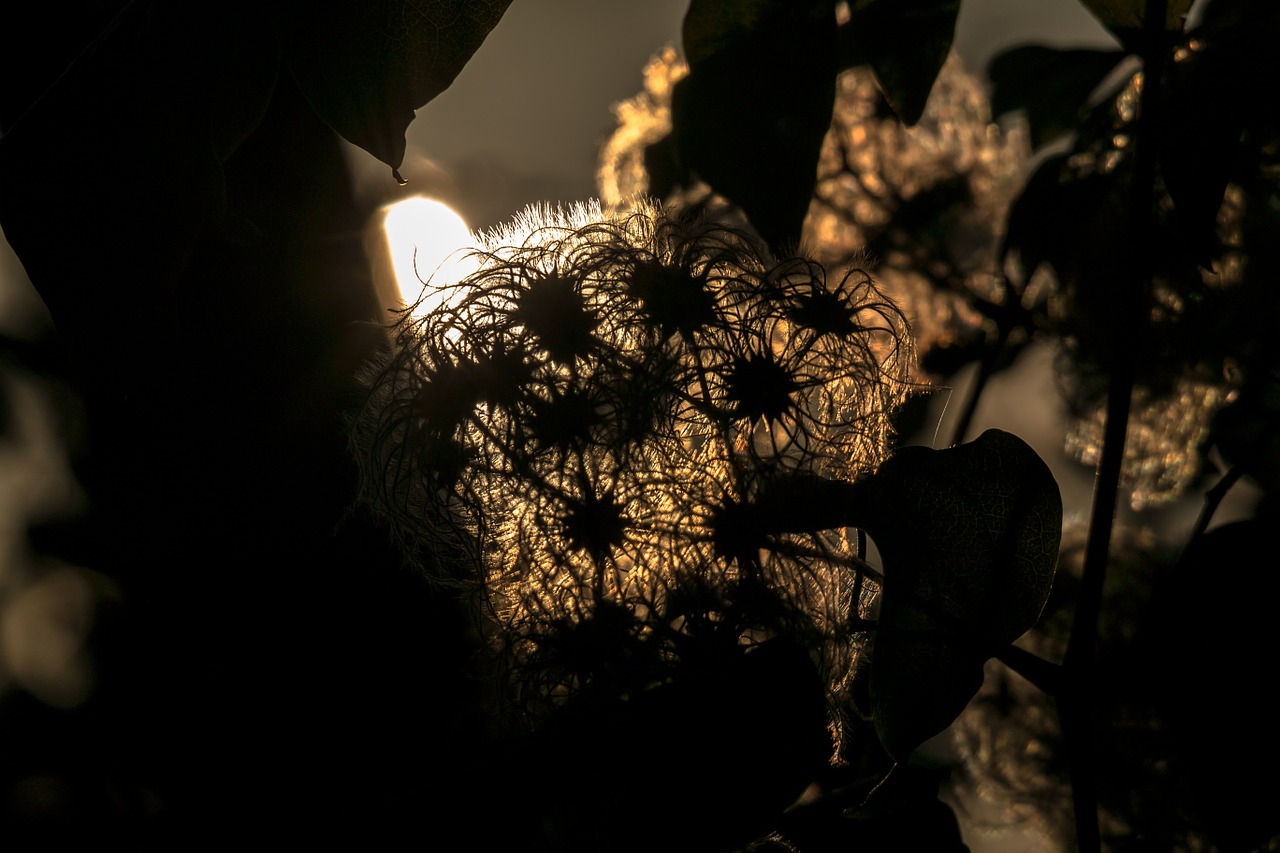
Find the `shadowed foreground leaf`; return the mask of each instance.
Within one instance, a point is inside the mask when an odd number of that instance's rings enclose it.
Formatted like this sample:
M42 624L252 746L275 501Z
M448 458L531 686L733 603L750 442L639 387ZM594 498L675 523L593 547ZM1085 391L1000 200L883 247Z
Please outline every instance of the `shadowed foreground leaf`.
M1048 467L1025 442L1008 432L991 429L970 443L943 450L905 446L863 485L866 511L864 526L879 548L885 563L883 599L871 667L869 689L877 732L890 755L899 760L951 723L981 686L983 665L998 649L1011 643L1037 622L1052 585L1061 533L1062 505L1057 483Z
M907 125L914 125L920 120L930 93L952 46L960 4L959 0L935 1L859 0L853 5L852 36L858 54L872 66L885 97L900 119Z
M1173 206L1181 240L1188 241L1198 263L1212 269L1218 218L1228 184L1245 173L1254 158L1247 150L1273 137L1279 111L1273 97L1280 83L1280 65L1275 56L1276 33L1280 32L1280 7L1273 3L1217 3L1207 4L1204 21L1189 34L1188 46L1174 53L1166 81L1167 103L1161 113L1163 132L1158 136L1160 169ZM1257 98L1257 92L1273 93L1271 97Z
M691 72L674 86L672 97L673 136L681 168L691 172L742 208L757 231L774 249L793 250L797 245L812 196L821 144L831 122L836 82L836 21L829 3L766 3L755 0L693 0L684 20L681 37Z
M44 81L44 94L0 137L0 226L64 335L107 385L120 385L123 377L145 374L155 354L155 341L121 344L116 322L143 329L169 324L179 278L197 242L210 238L241 248L263 238L255 224L227 218L226 164L257 128L277 92L282 73L292 72L315 112L335 131L396 168L404 155L404 132L415 111L448 86L503 13L508 1L387 0L374 4L249 6L236 3L212 15L202 8L153 2L130 3L56 80Z
M1037 149L1075 131L1086 114L1087 103L1090 96L1127 54L1119 49L1062 49L1035 44L1017 46L998 53L988 65L987 73L992 83L992 113L996 116L1019 110L1024 111L1032 134L1032 146Z
M1081 0L1082 4L1111 32L1132 49L1137 45L1137 39L1142 30L1149 0ZM1192 0L1168 0L1165 4L1165 29L1170 32L1177 32L1183 29L1187 13L1192 5Z
M506 11L511 0L387 0L315 4L292 1L282 3L281 31L285 66L290 70L319 116L340 135L397 170L405 153L405 133L417 110L448 88Z
M860 804L852 808L841 807L840 800L803 803L790 810L781 823L780 834L806 853L834 853L848 851L863 853L886 853L907 850L919 850L931 853L968 853L955 811L939 797L940 786L944 783L944 773L922 765L901 763Z
M112 383L125 372L142 372L156 353L152 342L123 371L115 357L132 347L115 332L112 321L125 320L144 329L170 309L177 279L200 235L215 229L227 210L223 164L263 118L274 89L278 62L275 47L258 11L238 9L210 17L170 4L133 3L97 37L0 140L0 227L72 348L85 351L87 363L110 362L101 372Z

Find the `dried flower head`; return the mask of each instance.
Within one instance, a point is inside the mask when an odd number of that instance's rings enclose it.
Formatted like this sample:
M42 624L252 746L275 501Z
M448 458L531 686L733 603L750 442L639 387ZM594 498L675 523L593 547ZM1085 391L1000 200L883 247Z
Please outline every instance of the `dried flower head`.
M1008 208L1025 182L1030 162L1029 132L1020 119L997 125L979 80L953 54L944 65L920 122L907 128L892 115L869 67L854 67L839 76L832 125L823 142L813 200L805 224L803 241L818 261L831 267L861 256L872 259L881 288L903 307L911 322L919 354L993 333L972 303L1003 300L1003 273L996 256ZM596 188L608 203L651 192L668 177L651 171L662 166L662 147L671 131L671 90L689 69L672 46L656 52L644 69L644 91L614 106L616 127L600 150ZM664 200L673 205L704 210L726 222L740 221L741 212L705 184L697 181L676 187Z
M505 227L480 235L476 271L457 282L426 281L439 305L425 314L404 311L385 355L366 372L369 398L352 431L362 469L363 499L386 518L409 552L438 580L481 591L491 614L507 695L518 715L534 720L587 696L627 697L779 636L810 652L838 705L863 647L862 621L876 591L846 530L770 533L759 501L772 480L792 473L855 479L884 460L893 437L890 416L908 393L910 355L903 318L863 269L847 268L834 275L810 259L775 260L749 234L699 219L674 217L651 200L606 208L596 201L566 209L530 208Z

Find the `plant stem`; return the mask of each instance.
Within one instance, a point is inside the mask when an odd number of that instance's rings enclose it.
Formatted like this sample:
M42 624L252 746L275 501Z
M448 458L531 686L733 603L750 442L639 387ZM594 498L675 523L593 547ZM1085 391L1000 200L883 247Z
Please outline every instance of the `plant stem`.
M979 363L978 371L966 397L965 406L953 430L950 447L962 444L969 431L981 397L989 380L994 373L996 364L1002 359L1008 339L1008 331L1002 325L996 345L985 354Z
M1113 356L1101 457L1097 471L1081 582L1063 666L1063 688L1058 697L1060 721L1066 743L1075 814L1077 847L1083 853L1095 853L1102 848L1098 823L1097 764L1094 748L1096 728L1093 711L1096 644L1113 526L1118 504L1126 435L1135 380L1137 356L1143 344L1155 245L1155 170L1160 90L1166 46L1165 30L1166 0L1151 0L1145 6L1142 87L1137 127L1133 140L1132 207L1133 246L1128 260L1128 279L1121 291L1113 325Z
M1009 645L993 656L1001 663L1049 696L1056 697L1060 695L1062 687L1062 667L1016 645Z

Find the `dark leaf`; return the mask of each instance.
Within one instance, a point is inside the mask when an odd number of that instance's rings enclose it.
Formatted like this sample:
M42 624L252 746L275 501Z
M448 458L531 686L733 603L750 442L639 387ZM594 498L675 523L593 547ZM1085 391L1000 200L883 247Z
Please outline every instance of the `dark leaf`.
M904 123L912 125L919 121L938 75L951 50L960 4L959 0L858 0L853 4L851 28L856 55L865 58L872 67L887 100Z
M1149 706L1157 710L1175 777L1181 780L1179 807L1192 809L1198 827L1217 850L1264 851L1280 829L1280 816L1272 806L1280 797L1280 777L1273 773L1242 775L1235 771L1241 756L1268 768L1280 759L1280 733L1274 725L1273 688L1267 667L1280 651L1280 642L1274 629L1275 603L1280 592L1280 576L1274 570L1276 514L1264 508L1256 517L1219 524L1188 545L1179 562L1162 571L1147 596L1148 608L1136 635L1136 662L1143 664L1129 688L1146 687ZM1182 645L1191 619L1197 627L1197 642ZM1195 671L1194 693L1189 696L1184 676Z
M867 520L863 525L879 548L885 563L883 598L870 671L872 710L880 737L889 754L899 761L954 720L981 686L985 661L998 649L1013 642L1036 623L1047 599L1055 571L1062 524L1062 501L1052 472L1029 445L1010 433L991 428L970 443L943 450L905 446L863 484Z
M4 33L5 40L0 55L0 78L5 84L0 89L0 135L7 133L22 116L75 60L77 56L107 28L118 14L130 5L129 0L73 0L66 3L23 4L21 26L9 26Z
M1016 258L1025 277L1030 277L1039 265L1048 263L1063 286L1081 288L1100 301L1112 299L1126 272L1123 261L1129 255L1130 235L1128 212L1127 175L1093 173L1077 175L1070 166L1071 154L1063 154L1044 159L1009 210L1007 230L1001 248L1002 257Z
M839 789L830 796L792 808L778 827L780 835L806 853L834 853L848 851L863 853L894 853L905 850L928 851L932 853L968 853L957 818L951 806L939 798L940 785L945 781L943 772L922 765L902 764L894 768L888 776L876 780L877 785L869 797L847 789ZM859 805L848 809L849 794L857 794Z
M1117 36L1124 45L1136 45L1135 35L1142 32L1148 0L1081 0L1082 4L1111 32ZM1166 0L1165 29L1172 32L1179 32L1183 30L1187 14L1192 4L1192 0Z
M656 198L667 198L679 188L689 183L688 175L682 174L678 166L679 160L672 133L668 133L659 139L645 147L643 158L645 172L649 179L649 190Z
M1275 94L1280 85L1280 66L1275 57L1275 38L1280 29L1280 7L1270 3L1220 2L1208 5L1204 21L1193 34L1195 49L1179 49L1168 69L1159 155L1165 186L1174 204L1174 215L1179 234L1199 262L1208 267L1217 242L1217 217L1227 186L1241 159L1242 138L1251 124L1269 112L1275 116Z
M483 785L497 766L519 773L536 772L537 783L505 803L508 814L491 833L497 849L596 850L636 853L658 850L734 850L767 833L807 786L826 769L832 747L822 684L806 650L776 638L745 652L721 656L701 670L649 689L625 700L586 701L567 707L531 734L494 743L492 754L477 764L474 784ZM460 787L466 801L482 811L491 806Z
M258 12L247 10L210 16L180 4L135 3L113 22L0 141L0 225L58 326L77 347L108 335L112 319L157 317L171 297L171 288L198 235L218 222L226 205L222 163L261 119L275 87L277 60L274 44ZM55 234L65 235L62 244L49 238Z
M832 5L822 2L777 3L760 0L692 0L685 18L681 36L691 72L674 87L672 103L673 135L680 170L691 172L743 209L753 226L773 249L786 252L796 249L812 196L819 152L832 117L836 73L835 50L836 24Z
M398 170L405 152L404 135L417 110L448 88L506 11L511 0L353 0L320 4L281 0L280 31L285 63L320 117L346 139Z
M1091 96L1127 54L1120 50L1098 49L1061 49L1032 44L1014 47L997 54L988 65L987 74L992 86L992 112L997 116L1019 110L1024 111L1031 130L1033 147L1038 148L1076 130L1084 114L1084 109Z
M849 814L858 828L856 849L865 853L887 853L906 849L926 851L933 853L967 853L968 848L964 842L954 809L939 798L939 789L945 781L945 772L914 764L903 764L896 767L889 776L862 805Z
M1025 278L1029 278L1042 263L1054 263L1061 235L1073 233L1075 224L1072 211L1060 201L1064 193L1062 171L1068 160L1068 155L1057 155L1044 159L1036 168L1011 206L1007 219L1007 228L998 254L1002 258L1014 258L1021 264Z
M1238 397L1216 413L1211 426L1210 439L1228 465L1239 469L1269 494L1280 488L1280 387L1274 377L1264 377L1246 385Z

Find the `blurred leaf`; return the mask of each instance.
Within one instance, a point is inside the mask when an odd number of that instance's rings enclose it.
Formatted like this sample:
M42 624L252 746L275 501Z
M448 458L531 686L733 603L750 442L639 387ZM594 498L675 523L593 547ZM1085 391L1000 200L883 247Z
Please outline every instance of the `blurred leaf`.
M991 428L972 442L942 450L914 446L902 448L863 484L867 520L862 524L879 548L885 563L883 599L872 655L870 687L875 725L886 750L898 761L953 722L982 684L984 662L1035 625L1047 600L1055 571L1062 524L1062 501L1052 472L1029 445L1010 433Z
M280 0L279 27L286 65L321 118L348 141L367 151L396 170L402 164L405 148L404 134L418 110L450 85L504 14L511 0L349 0L319 4L291 0Z
M933 853L965 853L969 849L964 843L955 811L939 798L939 789L946 780L946 772L911 764L903 764L896 767L887 778L861 806L849 813L858 828L856 849L865 853L897 851L905 849L929 851Z
M1163 569L1146 597L1147 611L1135 635L1136 659L1142 665L1129 689L1146 688L1153 719L1161 720L1161 734L1169 754L1169 778L1180 779L1178 807L1188 809L1212 850L1264 851L1280 830L1280 816L1272 805L1280 798L1280 776L1274 773L1240 775L1235 769L1243 755L1260 767L1272 767L1280 757L1280 729L1276 729L1270 664L1280 652L1280 639L1274 629L1275 604L1280 593L1280 575L1273 568L1277 515L1266 507L1256 517L1220 524L1189 544L1177 563ZM1189 621L1196 625L1196 642L1185 644ZM1185 680L1191 671L1197 674L1192 685Z
M625 698L572 702L533 732L488 744L475 767L474 785L484 786L497 767L536 775L538 782L505 805L505 818L496 829L494 849L603 850L631 853L659 850L735 850L768 832L784 812L827 767L832 748L823 685L807 650L785 640L772 639L746 650L739 646L688 674ZM493 806L473 795L474 787L459 790L482 811ZM616 749L601 747L622 735Z
M1072 152L1043 159L1009 210L1006 234L1001 245L1001 257L1016 257L1028 278L1040 264L1048 264L1063 287L1073 289L1085 303L1095 299L1098 304L1076 305L1080 311L1098 309L1101 313L1089 313L1090 322L1107 316L1119 282L1124 280L1131 242L1128 217L1127 174L1090 172L1080 175L1071 167Z
M1082 4L1110 31L1120 37L1122 43L1130 43L1133 34L1142 30L1148 0L1081 0ZM1167 0L1165 20L1165 27L1167 31L1179 32L1184 29L1186 15L1192 4L1192 0Z
M0 139L0 225L59 327L111 383L144 373L150 354L137 347L139 363L127 366L93 355L108 343L114 320L127 320L134 328L159 323L196 240L227 230L224 164L257 127L276 92L283 34L285 57L314 109L333 129L395 167L404 155L404 131L416 108L447 87L506 8L506 2L384 2L377 4L232 4L211 15L205 8L140 0L129 5ZM50 234L66 234L63 246L49 239ZM118 356L129 348L110 347Z
M1280 66L1275 53L1276 34L1280 32L1280 4L1252 3L1247 0L1221 0L1207 5L1203 19L1191 35L1196 49L1180 51L1166 71L1167 102L1162 112L1159 156L1166 189L1173 201L1175 219L1181 237L1198 262L1208 267L1217 242L1217 217L1228 184L1242 160L1242 139L1251 127L1264 126L1277 114L1275 105L1280 84ZM1274 138L1274 124L1261 135Z
M113 321L127 319L139 329L160 316L198 235L217 224L226 208L222 161L261 119L276 83L276 49L260 11L238 7L214 16L182 4L134 3L125 10L0 140L0 226L70 345L87 351L90 364L112 364L103 375L122 382L140 364L124 368L103 352L118 356L123 348L112 337Z
M726 51L734 51L740 40L753 38L753 33L760 33L772 16L776 16L779 4L774 0L691 0L682 21L681 38L686 60L691 67Z
M857 0L852 6L851 32L856 52L871 65L886 99L904 124L913 125L919 121L938 75L951 50L960 4L959 0Z
M1061 175L1070 156L1063 154L1046 158L1037 166L1010 208L1006 232L1002 240L999 254L1001 258L1016 257L1024 269L1024 278L1029 278L1043 262L1057 266L1058 253L1062 245L1061 236L1074 232L1075 214L1070 205L1064 204L1062 196L1068 191Z
M1033 44L1014 47L997 54L988 65L987 75L992 85L991 100L993 115L998 116L1018 110L1024 111L1031 130L1033 147L1038 148L1076 130L1084 114L1089 97L1127 55L1124 51L1109 49L1062 49Z
M692 0L682 28L683 47L691 71L674 86L672 101L673 137L681 170L691 172L743 209L751 224L774 250L784 254L796 248L812 196L820 148L831 121L835 92L835 16L827 2L765 2L761 0Z
M1220 452L1225 462L1233 468L1238 467L1268 494L1274 494L1280 487L1280 378L1274 372L1271 376L1253 377L1237 398L1217 412L1211 425L1209 440Z

